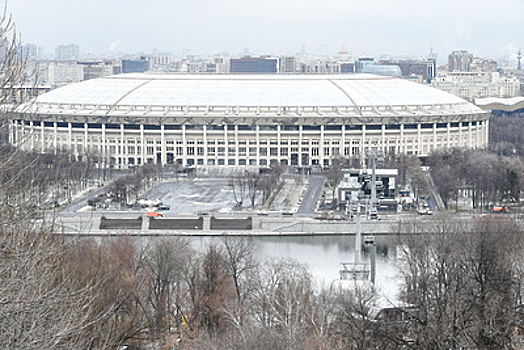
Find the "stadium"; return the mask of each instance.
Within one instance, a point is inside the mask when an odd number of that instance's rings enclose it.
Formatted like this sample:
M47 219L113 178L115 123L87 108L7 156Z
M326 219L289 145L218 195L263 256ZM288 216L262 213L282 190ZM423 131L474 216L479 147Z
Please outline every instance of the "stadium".
M425 157L433 150L456 147L485 148L488 143L489 112L455 96L430 87L395 78L362 74L354 75L187 75L149 74L118 75L90 80L56 89L17 109L11 116L9 126L9 141L20 148L50 152L67 151L79 158L92 157L98 165L125 168L147 163L162 164L178 164L185 167L208 166L267 166L273 163L302 167L329 166L337 157L365 157L367 150L376 149L384 153L409 154Z

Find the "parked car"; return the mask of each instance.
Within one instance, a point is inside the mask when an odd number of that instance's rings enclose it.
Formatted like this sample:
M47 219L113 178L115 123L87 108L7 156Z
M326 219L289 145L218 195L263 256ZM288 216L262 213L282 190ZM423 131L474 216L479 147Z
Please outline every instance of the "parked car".
M170 210L170 205L166 204L161 204L157 207L158 209L159 210Z

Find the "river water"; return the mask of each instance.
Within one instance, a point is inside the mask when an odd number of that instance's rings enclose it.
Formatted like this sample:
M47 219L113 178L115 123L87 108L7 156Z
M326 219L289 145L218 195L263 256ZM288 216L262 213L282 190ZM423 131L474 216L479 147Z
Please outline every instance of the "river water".
M262 262L268 258L274 259L283 258L291 258L308 266L315 280L318 287L329 287L335 279L339 279L339 271L341 267L340 262L355 262L355 236L339 235L341 236L295 236L253 237L255 244L255 257ZM397 299L397 295L400 281L398 272L395 266L397 252L395 238L390 236L376 236L377 245L376 274L376 286L379 292L385 299L395 303ZM203 249L209 244L218 241L220 237L190 237L191 241L196 248ZM370 257L367 251L363 248L360 261L369 262Z
M262 263L268 259L291 258L300 263L307 265L316 283L317 288L325 287L329 288L335 280L340 278L339 271L341 267L340 262L355 262L355 235L309 236L252 236L255 246L255 258ZM376 236L376 281L375 286L384 304L397 304L400 280L398 271L396 267L397 257L397 244L395 236ZM209 244L219 243L221 236L193 236L188 238L193 247L200 251L204 251ZM147 244L159 237L145 237L135 238L139 244ZM361 253L361 261L370 263L370 255L364 246ZM100 242L105 238L99 237Z

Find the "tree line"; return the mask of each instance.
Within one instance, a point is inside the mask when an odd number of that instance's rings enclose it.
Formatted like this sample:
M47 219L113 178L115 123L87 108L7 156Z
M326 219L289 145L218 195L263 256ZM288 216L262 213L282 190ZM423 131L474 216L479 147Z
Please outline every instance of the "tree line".
M483 150L452 149L448 151L437 151L432 153L427 160L432 178L446 208L452 209L450 204L453 200L456 204L461 190L469 192L472 200L473 208L483 211L495 203L519 203L524 181L524 166L521 159L517 157L509 157L498 155L496 153Z
M123 345L138 349L164 348L169 349L446 349L454 348L516 349L523 324L522 301L522 229L509 218L488 216L469 223L444 217L430 223L417 221L402 223L396 244L401 306L397 303L379 312L384 306L379 293L373 286L348 283L348 288L338 289L331 286L318 286L307 266L290 259L270 259L259 262L255 257L256 247L251 239L226 236L202 248L196 249L188 238L172 237L149 240L126 237L65 240L40 224L29 227L26 221L3 228L1 233L0 296L0 347L12 349L50 348L55 349L113 349Z

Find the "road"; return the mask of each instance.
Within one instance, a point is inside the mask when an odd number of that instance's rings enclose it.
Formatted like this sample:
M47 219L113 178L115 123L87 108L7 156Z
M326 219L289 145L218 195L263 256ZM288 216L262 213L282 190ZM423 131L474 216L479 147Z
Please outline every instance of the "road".
M321 193L325 177L323 174L314 174L310 176L309 183L307 190L304 196L299 209L297 212L298 215L313 215L315 208L316 204Z

